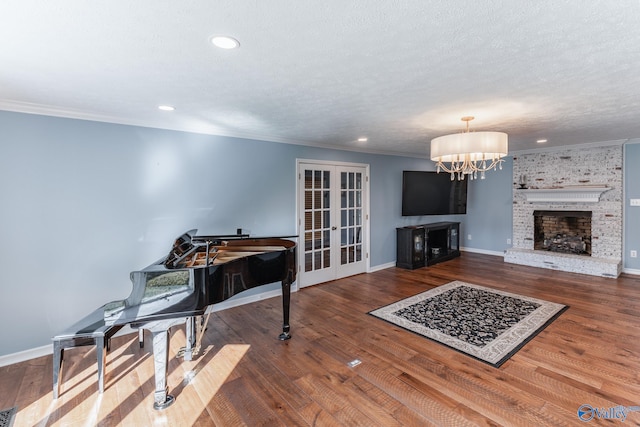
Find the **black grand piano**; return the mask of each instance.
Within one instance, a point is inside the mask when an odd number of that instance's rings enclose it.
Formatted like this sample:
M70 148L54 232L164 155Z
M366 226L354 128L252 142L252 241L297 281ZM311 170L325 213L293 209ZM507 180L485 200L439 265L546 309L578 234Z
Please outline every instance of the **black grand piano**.
M155 378L154 409L163 409L172 404L175 399L168 393L167 374L169 354L169 329L173 326L185 323L187 340L183 356L189 361L199 347L199 342L204 326L204 316L209 306L223 301L241 292L260 285L281 282L283 310L283 329L278 338L285 341L291 337L289 329L290 288L296 277L296 243L280 237L252 238L247 234L212 236L196 236L196 230L190 230L177 238L168 255L140 271L133 271L130 276L133 286L132 292L125 300L108 303L86 318L89 325L79 322L67 333L54 338L54 399L57 395L58 381L64 347L77 342L85 335L93 339L93 343L98 344L99 339L109 338L114 333L108 333L125 325L152 332ZM100 390L103 384L103 367L98 369ZM98 364L102 355L104 362L104 350L99 348ZM96 312L104 314L102 319L96 319Z

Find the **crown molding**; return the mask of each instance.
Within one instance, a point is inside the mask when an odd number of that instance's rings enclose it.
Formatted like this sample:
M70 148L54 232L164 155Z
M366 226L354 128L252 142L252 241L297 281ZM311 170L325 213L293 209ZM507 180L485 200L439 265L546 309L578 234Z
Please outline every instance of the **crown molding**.
M195 126L193 124L169 125L161 121L155 122L145 122L125 119L113 116L86 112L81 110L60 108L47 105L5 99L0 101L0 110L21 113L100 122L174 131L261 141L297 145L325 149L373 154L429 159L428 154L421 155L391 150L369 149L362 147L349 147L334 145L330 143L320 143L312 141L296 140L271 136L248 132L230 132L212 128L205 125ZM608 141L596 142L510 151L507 156L546 152L557 152L575 149L582 149L595 147L620 146L629 143L640 143L640 139L623 139Z
M204 125L196 126L192 124L184 125L168 125L163 122L146 122L124 119L120 117L98 114L72 109L64 109L38 104L7 100L0 100L0 110L4 111L47 116L71 119L93 121L114 124L132 126L216 136L295 145L324 149L382 155L429 159L426 154L422 155L392 150L368 149L361 147L349 147L303 140L295 140L264 135L256 133L244 132L227 132Z
M632 140L630 139L623 139L619 140L615 140L598 142L594 142L548 147L544 147L533 149L511 151L509 155L514 156L512 155L532 154L546 152L558 152L570 150L580 150L590 148L596 148L610 146L621 146Z

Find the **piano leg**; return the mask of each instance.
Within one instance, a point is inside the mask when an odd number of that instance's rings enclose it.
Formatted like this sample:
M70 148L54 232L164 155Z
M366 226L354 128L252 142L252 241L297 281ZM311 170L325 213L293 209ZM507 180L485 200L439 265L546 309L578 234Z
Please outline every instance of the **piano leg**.
M186 318L185 333L185 346L181 348L176 356L177 358L182 357L187 361L193 360L199 353L201 349L201 342L210 314L210 312L205 319L204 315L193 316Z
M184 360L189 361L193 360L194 352L195 346L196 348L197 322L200 320L196 317L192 316L192 317L187 318L185 329L186 340L184 352Z
M152 331L153 349L155 377L154 409L159 410L167 408L175 401L174 397L168 394L167 377L168 371L169 337L169 329L157 330Z
M96 340L97 365L98 375L98 387L99 393L103 393L104 389L104 381L106 361L106 354L110 346L109 344L110 338L104 337L97 337Z
M61 372L62 364L64 356L64 346L58 341L54 341L53 346L53 399L57 399L59 395L60 389L60 384Z
M201 321L202 316L192 316L187 318L187 323L185 327L186 342L184 348L184 360L193 360L193 356L195 356L198 352L198 335L199 329L198 325L202 322Z
M278 337L281 341L287 340L291 338L290 329L289 319L290 309L290 289L292 281L290 276L286 279L282 281L282 291L283 313L283 331Z
M168 387L167 382L169 355L169 346L170 342L169 329L173 326L185 323L188 318L177 318L150 322L142 324L132 325L132 326L149 330L152 335L154 366L155 387L154 398L154 409L159 410L165 409L175 402L175 398L168 394Z

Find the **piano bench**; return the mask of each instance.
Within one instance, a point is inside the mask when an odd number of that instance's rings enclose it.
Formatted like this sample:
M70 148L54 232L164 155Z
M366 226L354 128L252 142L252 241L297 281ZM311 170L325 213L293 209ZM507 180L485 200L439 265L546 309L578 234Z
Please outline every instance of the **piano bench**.
M64 350L68 348L91 345L96 345L98 375L98 389L101 394L104 389L104 377L106 362L106 352L110 350L110 340L113 335L125 325L106 325L104 321L104 309L101 307L76 323L62 333L52 338L53 342L53 398L57 399L59 395L61 373L64 356Z

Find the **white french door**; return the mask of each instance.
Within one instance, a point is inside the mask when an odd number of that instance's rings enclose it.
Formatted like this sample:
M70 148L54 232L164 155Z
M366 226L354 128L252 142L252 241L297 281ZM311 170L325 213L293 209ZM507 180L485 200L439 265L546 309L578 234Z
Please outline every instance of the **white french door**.
M368 166L339 163L318 163L306 161L298 161L298 197L299 237L298 256L299 263L298 282L300 287L307 286L365 272L368 264Z

